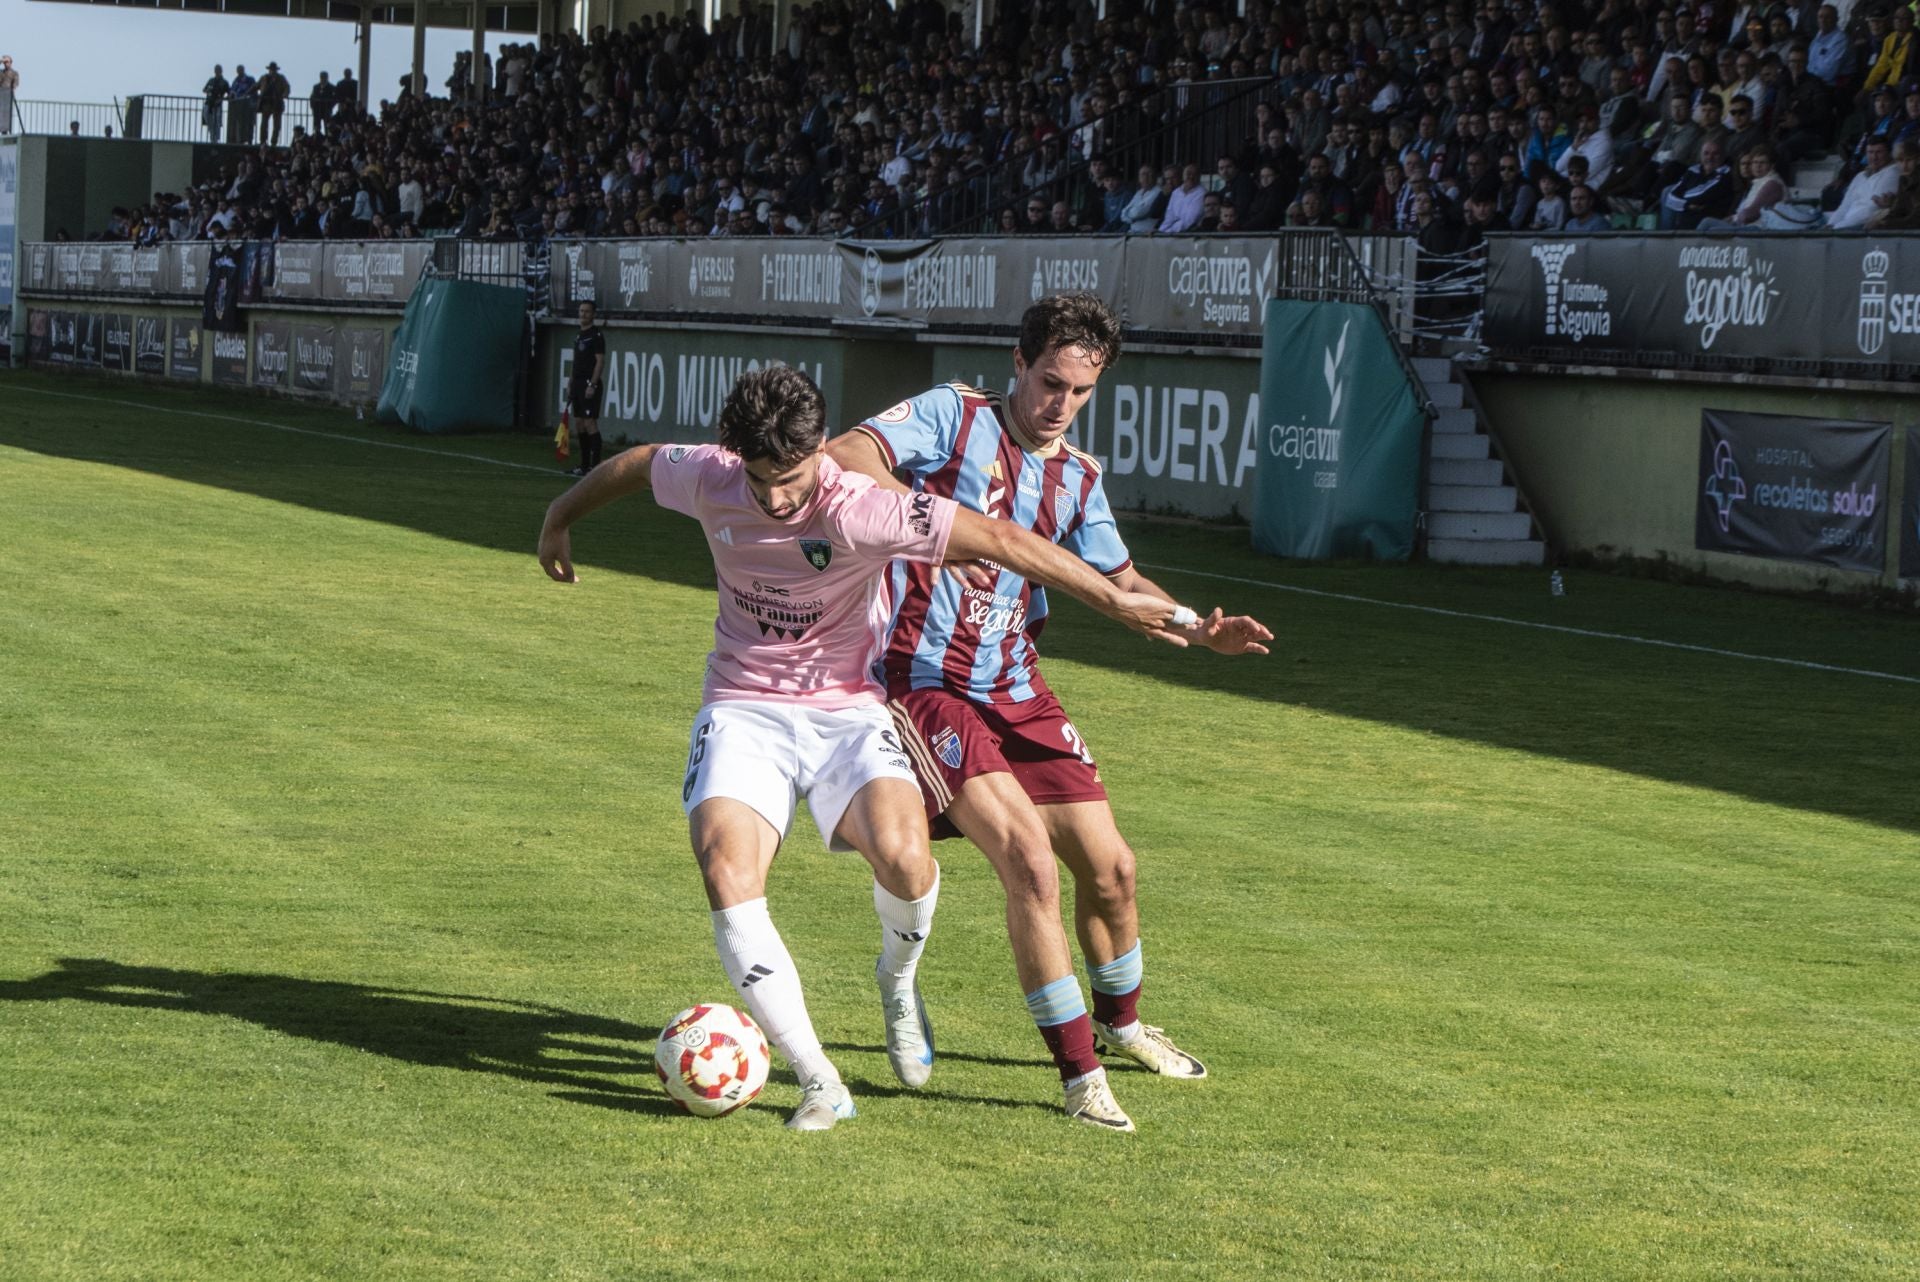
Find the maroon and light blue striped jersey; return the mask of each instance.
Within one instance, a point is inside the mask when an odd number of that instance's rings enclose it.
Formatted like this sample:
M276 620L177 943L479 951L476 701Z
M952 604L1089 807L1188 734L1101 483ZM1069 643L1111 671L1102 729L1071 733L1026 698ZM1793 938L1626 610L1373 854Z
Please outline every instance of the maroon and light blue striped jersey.
M909 474L913 489L949 498L986 516L1010 520L1069 550L1106 575L1119 575L1132 565L1106 499L1097 461L1063 442L1047 457L1025 451L1006 427L1001 396L951 382L883 411L858 427L878 442L891 468ZM896 614L882 665L889 692L942 687L980 702L1022 702L1048 691L1037 669L1036 641L1048 613L1045 591L1001 566L992 590L965 587L936 567L895 561L891 569Z

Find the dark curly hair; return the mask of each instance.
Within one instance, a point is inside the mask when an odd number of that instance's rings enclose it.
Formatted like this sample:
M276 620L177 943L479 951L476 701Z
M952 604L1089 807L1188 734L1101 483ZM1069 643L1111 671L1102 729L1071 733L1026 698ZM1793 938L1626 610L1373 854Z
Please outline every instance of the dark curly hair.
M767 458L782 467L792 466L819 450L826 435L825 398L810 377L798 369L783 365L774 365L740 375L721 409L718 428L719 445L747 461Z
M1022 316L1018 349L1029 366L1050 351L1060 348L1081 349L1104 371L1110 369L1118 359L1121 347L1120 322L1112 310L1098 297L1090 293L1079 292L1051 295L1031 305Z

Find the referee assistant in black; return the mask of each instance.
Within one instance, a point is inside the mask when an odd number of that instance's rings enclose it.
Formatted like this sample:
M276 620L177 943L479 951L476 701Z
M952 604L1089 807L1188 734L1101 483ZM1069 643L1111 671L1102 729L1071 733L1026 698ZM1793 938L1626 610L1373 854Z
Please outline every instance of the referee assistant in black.
M581 463L572 473L581 476L590 471L602 460L602 439L598 426L604 392L604 373L606 357L605 337L595 324L595 305L591 302L582 302L579 309L579 331L573 346L573 357L568 387L568 405L574 431L580 443Z

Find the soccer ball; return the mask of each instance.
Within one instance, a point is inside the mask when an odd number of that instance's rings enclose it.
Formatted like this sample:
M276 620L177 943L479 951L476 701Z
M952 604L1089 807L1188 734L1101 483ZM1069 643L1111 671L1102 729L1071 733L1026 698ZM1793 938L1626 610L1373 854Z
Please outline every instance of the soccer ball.
M764 1034L749 1014L726 1004L700 1004L680 1012L663 1029L656 1044L655 1065L665 1091L683 1110L701 1117L720 1117L748 1104L764 1089L772 1063Z

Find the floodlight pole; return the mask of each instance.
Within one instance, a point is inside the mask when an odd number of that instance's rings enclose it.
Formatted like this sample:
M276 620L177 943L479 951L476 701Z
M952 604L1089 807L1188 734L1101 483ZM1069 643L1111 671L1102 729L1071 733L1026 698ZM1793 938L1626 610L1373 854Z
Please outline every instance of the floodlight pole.
M485 71L485 14L482 0L471 0L472 18L472 60L470 78L473 99L476 104L485 104L490 87L489 78Z
M415 0L413 8L413 35L411 85L416 101L425 97L428 93L425 77L426 7L424 0Z
M364 112L368 103L372 25L368 8L361 8L362 16L358 25L359 50L358 55L358 99L357 108Z

